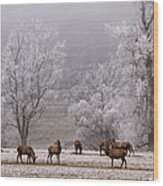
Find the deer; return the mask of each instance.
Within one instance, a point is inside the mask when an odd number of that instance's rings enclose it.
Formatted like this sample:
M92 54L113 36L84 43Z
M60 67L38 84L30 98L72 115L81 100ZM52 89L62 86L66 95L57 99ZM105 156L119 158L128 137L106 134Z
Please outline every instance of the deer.
M80 140L76 140L74 141L75 153L78 154L78 150L79 150L79 154L82 154L82 146Z
M22 155L27 155L27 164L30 163L31 163L31 157L33 161L33 163L34 165L37 157L36 155L35 157L35 153L32 147L31 146L23 145L19 145L17 148L18 155L17 156L17 163L18 163L20 158L22 164L23 163L24 163L22 159Z
M49 158L52 165L53 164L52 159L53 155L55 154L56 155L58 164L60 164L60 156L62 148L61 145L60 140L57 140L52 146L48 147L48 151L47 164L49 163Z
M102 156L102 151L106 152L105 151L105 147L109 145L109 141L107 140L103 140L99 142L99 143L100 156Z
M126 150L122 149L110 149L110 145L104 145L103 149L105 150L105 154L110 158L111 158L112 162L111 163L111 165L113 169L114 159L121 159L122 162L120 168L122 168L124 163L125 163L125 168L127 168L127 162L125 158L127 154Z
M130 156L132 152L134 156L135 153L134 148L132 144L129 142L123 142L122 144L122 148L126 150L128 154L128 150L129 152L129 156Z
M116 142L115 138L114 140L113 138L111 145L112 143L112 148L115 149L122 149L126 150L127 153L127 155L129 150L129 156L130 156L132 152L134 156L135 151L134 153L134 150L133 145L129 142L125 142L119 143L121 142Z

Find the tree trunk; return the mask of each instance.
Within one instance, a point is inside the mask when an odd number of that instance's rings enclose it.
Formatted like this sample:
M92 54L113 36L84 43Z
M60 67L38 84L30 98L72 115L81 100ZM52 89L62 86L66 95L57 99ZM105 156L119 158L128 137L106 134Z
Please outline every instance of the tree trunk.
M149 101L149 106L150 104L149 109L150 116L149 119L149 150L153 150L154 148L154 82L152 76L149 81L150 94Z
M29 138L25 135L21 135L21 144L26 145L27 143L27 138Z
M19 131L21 142L24 146L25 145L27 144L28 134L29 126L29 122L28 122L24 119L22 123L22 126L20 131Z
M148 139L149 143L148 150L149 150L153 151L154 147L154 85L153 68L153 61L150 56L149 56L147 60L147 67L146 65L147 71L147 88L146 101L147 99L146 105L147 111L146 109L147 113L147 119L148 135Z

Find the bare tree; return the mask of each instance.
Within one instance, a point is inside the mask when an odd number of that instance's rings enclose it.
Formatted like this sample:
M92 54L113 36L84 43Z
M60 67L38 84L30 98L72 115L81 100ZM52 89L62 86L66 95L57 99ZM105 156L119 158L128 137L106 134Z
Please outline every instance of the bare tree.
M64 53L63 51L64 43L57 40L57 31L53 28L49 29L44 27L38 22L34 22L28 25L29 26L18 24L16 28L10 33L7 45L3 52L2 61L2 105L7 111L6 115L7 119L5 124L13 127L17 129L20 136L21 143L26 144L29 133L29 129L32 124L34 119L38 119L44 111L50 102L48 93L53 90L58 77L60 76L61 72L59 65L64 59Z

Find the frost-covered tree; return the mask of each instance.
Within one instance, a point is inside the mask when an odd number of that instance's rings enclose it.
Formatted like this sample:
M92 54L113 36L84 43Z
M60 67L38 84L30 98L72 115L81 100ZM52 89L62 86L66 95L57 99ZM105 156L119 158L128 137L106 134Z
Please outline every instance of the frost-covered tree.
M132 95L131 94L132 99L135 104L135 108L133 108L132 113L133 116L131 122L134 123L134 130L137 137L135 139L137 146L141 148L141 147L148 146L149 150L153 148L153 97L154 93L153 80L153 21L154 14L153 9L153 3L149 2L142 2L138 3L140 10L137 19L134 24L132 23L123 23L120 25L113 25L107 24L106 29L108 34L116 39L118 38L118 45L116 57L125 62L129 66L131 66L130 73L130 77L133 82L133 87L134 91ZM127 66L124 68L129 69Z
M51 93L55 86L56 81L61 74L60 66L62 61L64 60L64 54L63 50L64 46L64 42L60 42L57 38L57 32L53 27L49 28L45 27L39 22L33 22L27 25L18 24L14 30L10 32L7 44L4 50L3 48L2 61L2 109L5 113L5 118L2 122L17 129L22 144L26 144L29 133L29 128L34 122L34 120L39 118L46 108L51 101L49 97Z
M105 27L106 32L109 36L110 40L109 42L115 42L117 45L117 49L115 54L109 55L110 57L105 65L99 64L90 70L88 70L81 86L79 92L75 91L76 92L72 95L78 98L74 100L76 103L71 106L69 111L74 115L75 122L78 127L77 136L85 142L90 148L97 148L97 141L104 139L109 139L113 137L123 140L128 140L134 143L136 147L140 148L153 149L153 3L149 2L144 2L138 3L138 2L134 4L137 6L139 11L137 18L135 18L135 22L124 22L116 24L106 24Z
M70 106L69 111L74 117L75 123L78 127L76 134L77 138L80 138L87 147L98 150L98 142L101 140L108 140L113 138L117 138L121 139L124 137L121 135L121 129L119 124L124 114L123 110L121 110L122 106L125 106L126 98L122 99L122 94L130 93L129 92L128 86L130 86L130 83L126 84L125 78L127 74L125 74L122 66L125 64L120 63L116 63L112 58L109 63L103 64L98 64L91 69L87 71L85 77L83 81L83 89L82 93L83 93L82 99L78 100Z
M148 130L148 134L149 150L153 150L154 142L154 44L153 46L154 40L154 16L154 2L147 3L143 2L141 4L141 14L142 22L141 27L143 31L144 35L145 34L148 46L146 50L146 54L144 58L146 70L146 85L147 83L146 90L146 106L147 116Z

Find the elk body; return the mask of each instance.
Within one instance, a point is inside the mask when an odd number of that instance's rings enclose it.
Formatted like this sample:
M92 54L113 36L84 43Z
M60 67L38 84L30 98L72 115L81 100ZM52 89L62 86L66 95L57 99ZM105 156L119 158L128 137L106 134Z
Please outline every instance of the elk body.
M134 153L134 150L133 145L129 142L123 142L122 145L122 149L125 149L127 152L127 154L129 150L129 156L130 156L132 152L134 156L135 151Z
M106 152L105 151L106 147L109 145L109 141L105 140L101 141L99 143L100 156L102 156L102 151Z
M27 155L27 163L31 163L31 157L33 161L33 165L35 163L37 156L36 158L35 153L32 147L31 146L23 145L19 145L17 148L18 155L17 156L17 163L18 163L20 158L21 162L22 163L23 163L22 156L23 155Z
M82 146L80 140L75 140L74 145L75 149L75 153L77 154L79 154L77 153L82 154Z
M54 142L54 145L50 146L48 149L48 150L47 165L49 162L49 158L52 165L52 162L53 164L52 159L53 155L55 154L57 158L58 163L60 163L60 156L62 148L61 149L61 144L59 140L57 140L55 144Z
M122 149L126 150L127 154L129 150L129 156L130 156L132 152L134 155L134 150L133 145L129 142L121 142L123 143L117 142L113 139L112 142L112 148L115 149Z
M109 146L105 146L105 154L109 157L110 157L112 161L111 165L112 163L112 167L113 169L114 159L121 159L122 162L120 168L122 168L124 163L125 163L125 168L127 168L127 162L125 158L127 154L126 150L122 149L110 149Z

